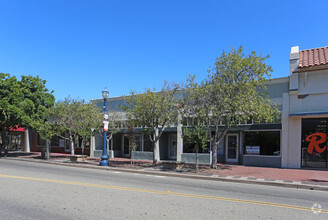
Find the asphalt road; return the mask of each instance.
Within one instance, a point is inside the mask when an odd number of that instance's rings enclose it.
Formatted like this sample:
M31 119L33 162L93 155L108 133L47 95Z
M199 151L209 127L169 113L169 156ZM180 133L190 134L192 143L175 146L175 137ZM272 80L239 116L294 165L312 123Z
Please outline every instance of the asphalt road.
M147 175L80 168L0 159L0 219L94 219L98 218L109 219L309 219L328 219L328 192L255 185L222 182Z

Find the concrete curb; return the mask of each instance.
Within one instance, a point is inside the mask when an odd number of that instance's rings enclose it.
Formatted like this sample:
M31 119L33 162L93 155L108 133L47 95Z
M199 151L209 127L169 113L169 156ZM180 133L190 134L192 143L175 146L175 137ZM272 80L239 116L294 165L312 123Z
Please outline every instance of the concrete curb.
M195 174L186 174L172 173L164 171L158 171L140 170L128 168L104 167L99 166L95 165L80 164L68 163L67 164L60 162L41 160L37 160L22 158L13 158L7 157L1 159L14 160L30 162L57 165L72 167L86 168L112 171L133 173L144 174L160 176L164 176L193 179L204 180L216 181L229 182L239 183L254 184L270 186L283 187L287 188L302 189L322 191L328 191L328 186L313 185L309 184L291 183L268 181L249 180L247 179L240 179L229 177L207 176L203 176Z

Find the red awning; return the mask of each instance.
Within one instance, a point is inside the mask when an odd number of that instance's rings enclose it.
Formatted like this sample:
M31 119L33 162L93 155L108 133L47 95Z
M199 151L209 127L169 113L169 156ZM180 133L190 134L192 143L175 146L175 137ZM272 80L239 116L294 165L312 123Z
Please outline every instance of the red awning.
M10 131L19 132L25 132L25 128L23 127L19 127L16 129L10 128Z

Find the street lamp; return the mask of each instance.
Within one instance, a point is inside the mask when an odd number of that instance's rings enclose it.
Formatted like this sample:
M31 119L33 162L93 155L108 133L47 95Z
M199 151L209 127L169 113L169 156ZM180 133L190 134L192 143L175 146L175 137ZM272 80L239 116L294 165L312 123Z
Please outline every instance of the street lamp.
M106 87L104 91L102 91L102 95L104 100L104 104L103 108L104 114L104 134L103 149L100 164L98 165L103 166L107 166L109 165L108 160L109 159L107 155L107 142L106 138L108 129L108 122L109 116L107 112L107 101L109 94L108 89L107 91Z

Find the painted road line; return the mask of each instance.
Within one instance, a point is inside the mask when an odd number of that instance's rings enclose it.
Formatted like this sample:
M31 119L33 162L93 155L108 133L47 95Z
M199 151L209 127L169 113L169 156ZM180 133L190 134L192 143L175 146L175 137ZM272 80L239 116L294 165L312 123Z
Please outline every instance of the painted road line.
M114 186L95 184L76 182L58 180L46 179L28 177L0 174L0 177L6 178L37 181L44 182L64 184L82 186L100 188L112 189L130 191L149 193L176 196L196 198L213 200L230 202L243 203L259 205L275 207L283 208L313 212L313 207L296 206L292 205L283 204L266 202L248 200L229 198L212 196L208 196L193 194L181 193L177 193L169 191L161 191L142 189ZM322 209L316 209L315 211L322 213L327 213L328 215L328 210Z

